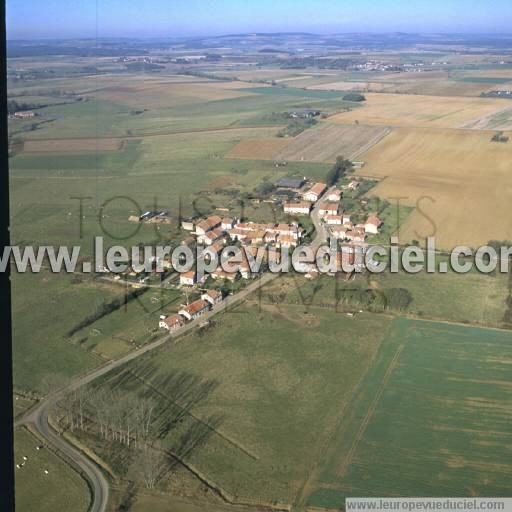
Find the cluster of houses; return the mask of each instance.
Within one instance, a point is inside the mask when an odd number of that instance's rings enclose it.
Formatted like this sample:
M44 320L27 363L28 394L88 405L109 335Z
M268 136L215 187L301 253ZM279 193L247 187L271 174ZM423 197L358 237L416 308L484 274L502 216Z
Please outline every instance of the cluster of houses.
M181 228L190 232L191 236L184 242L189 246L189 239L207 247L205 251L219 255L228 242L236 242L243 247L236 258L237 272L227 272L220 266L210 273L201 275L195 270L181 273L179 278L180 286L191 287L204 284L206 279L234 281L240 276L245 279L250 279L256 276L248 260L247 252L256 258L260 247L265 246L264 259L268 260L273 252L278 260L280 251L298 246L305 235L305 231L297 222L285 223L269 223L243 222L237 218L221 216L214 214L202 219L181 218ZM342 203L343 190L337 189L329 189L325 183L319 182L306 186L306 179L284 178L277 183L278 188L292 190L295 200L284 202L283 207L285 213L309 215L316 204L319 216L334 237L351 243L337 256L340 260L346 257L352 264L357 244L365 241L368 235L377 234L382 222L374 215L370 215L364 223L353 225L351 214L343 210ZM160 317L159 327L171 332L205 314L223 300L222 293L216 290L210 289L203 292L200 298L182 307L176 314ZM307 265L305 278L315 278L319 272L313 266ZM158 217L159 212L147 212L147 219ZM360 182L355 181L350 184L350 188L355 189ZM141 217L138 221L144 221Z
M331 233L335 238L356 243L362 243L366 240L367 236L377 234L379 229L382 225L382 221L375 215L370 215L364 223L354 225L351 219L351 214L343 210L341 200L343 193L341 189L334 189L327 192L328 188L326 184L320 182L314 184L307 190L301 194L302 200L286 202L283 205L284 213L309 215L314 205L318 203L318 212L324 223L328 225ZM346 187L353 189L357 187L358 182L352 182Z
M202 293L200 298L186 305L182 305L177 314L169 315L160 315L159 328L164 329L170 332L176 331L188 321L194 320L212 310L215 305L221 303L223 299L222 293L216 290L207 290L203 293Z
M217 215L212 215L204 219L198 221L188 218L181 220L181 228L192 232L198 244L206 246L209 252L219 255L228 241L237 242L251 250L256 254L258 246L264 245L270 251L278 251L298 246L306 231L296 222L288 224L283 223L277 224L269 223L241 222L236 218L226 217L222 218ZM180 284L184 286L193 286L204 281L209 276L198 276L194 270L180 274ZM239 272L242 278L248 279L254 277L245 251L240 251L241 262L239 266ZM218 267L215 271L209 274L214 280L221 279L227 279L232 282L238 277L238 273L225 272L222 267Z

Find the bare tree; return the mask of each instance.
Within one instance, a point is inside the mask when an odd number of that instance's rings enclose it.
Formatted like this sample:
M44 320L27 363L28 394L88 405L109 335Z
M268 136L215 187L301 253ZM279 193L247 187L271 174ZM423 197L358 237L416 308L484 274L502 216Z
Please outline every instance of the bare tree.
M158 445L145 444L140 451L139 463L138 466L140 474L145 484L148 489L153 489L165 472L168 462L168 458L165 452L162 451Z

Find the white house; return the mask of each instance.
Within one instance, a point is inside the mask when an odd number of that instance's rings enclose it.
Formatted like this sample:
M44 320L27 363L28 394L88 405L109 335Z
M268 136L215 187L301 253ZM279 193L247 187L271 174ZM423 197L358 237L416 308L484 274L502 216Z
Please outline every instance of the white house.
M302 201L298 202L284 202L284 213L300 214L304 214L309 215L311 208L311 203L307 201Z
M222 292L215 290L208 290L201 295L201 299L209 303L213 306L223 301Z
M337 215L338 211L339 203L325 202L324 202L320 205L319 210L319 214L323 216L328 215Z
M202 299L199 299L184 307L178 311L178 314L190 321L203 315L210 309L210 303L209 303Z
M325 222L329 225L341 225L343 224L342 220L342 216L338 215L326 215L324 219L325 219Z
M338 189L332 189L334 190L330 191L326 197L327 200L333 202L339 202L341 199L342 195L342 191Z

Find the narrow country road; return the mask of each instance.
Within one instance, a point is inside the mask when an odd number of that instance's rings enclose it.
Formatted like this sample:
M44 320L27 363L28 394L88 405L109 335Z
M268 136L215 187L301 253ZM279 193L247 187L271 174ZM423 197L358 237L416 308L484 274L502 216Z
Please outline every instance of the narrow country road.
M133 351L118 359L110 362L84 375L77 377L65 387L50 394L14 423L15 427L23 425L30 425L37 431L39 435L55 448L88 480L92 492L90 512L106 512L109 496L109 484L101 469L82 452L77 449L50 426L48 419L49 413L53 406L65 395L89 383L115 369L137 358L190 331L215 315L224 311L244 300L250 295L277 277L279 273L266 272L256 279L235 295L226 297L224 301L216 306L210 311L180 328L178 332L168 334L151 343ZM320 221L319 210L318 201L310 214L315 227L315 238L310 245L314 249L320 246L327 238L327 232Z

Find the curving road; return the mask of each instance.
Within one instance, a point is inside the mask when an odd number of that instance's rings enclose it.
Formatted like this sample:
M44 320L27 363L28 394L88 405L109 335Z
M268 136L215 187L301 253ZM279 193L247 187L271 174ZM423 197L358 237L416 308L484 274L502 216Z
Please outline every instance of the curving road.
M190 331L213 316L226 310L235 304L245 299L259 288L276 278L280 273L266 272L235 295L226 297L224 301L216 306L210 311L180 328L178 332L171 333L151 343L133 351L118 359L110 362L86 374L76 378L63 388L50 394L15 422L15 426L26 425L31 425L45 441L52 445L87 479L92 494L89 512L106 512L109 496L109 484L101 469L82 452L77 449L50 426L48 420L49 412L61 397L89 383L111 371L157 348L171 340ZM318 247L327 239L327 233L320 221L317 204L310 214L315 227L315 238L310 245L313 249Z

